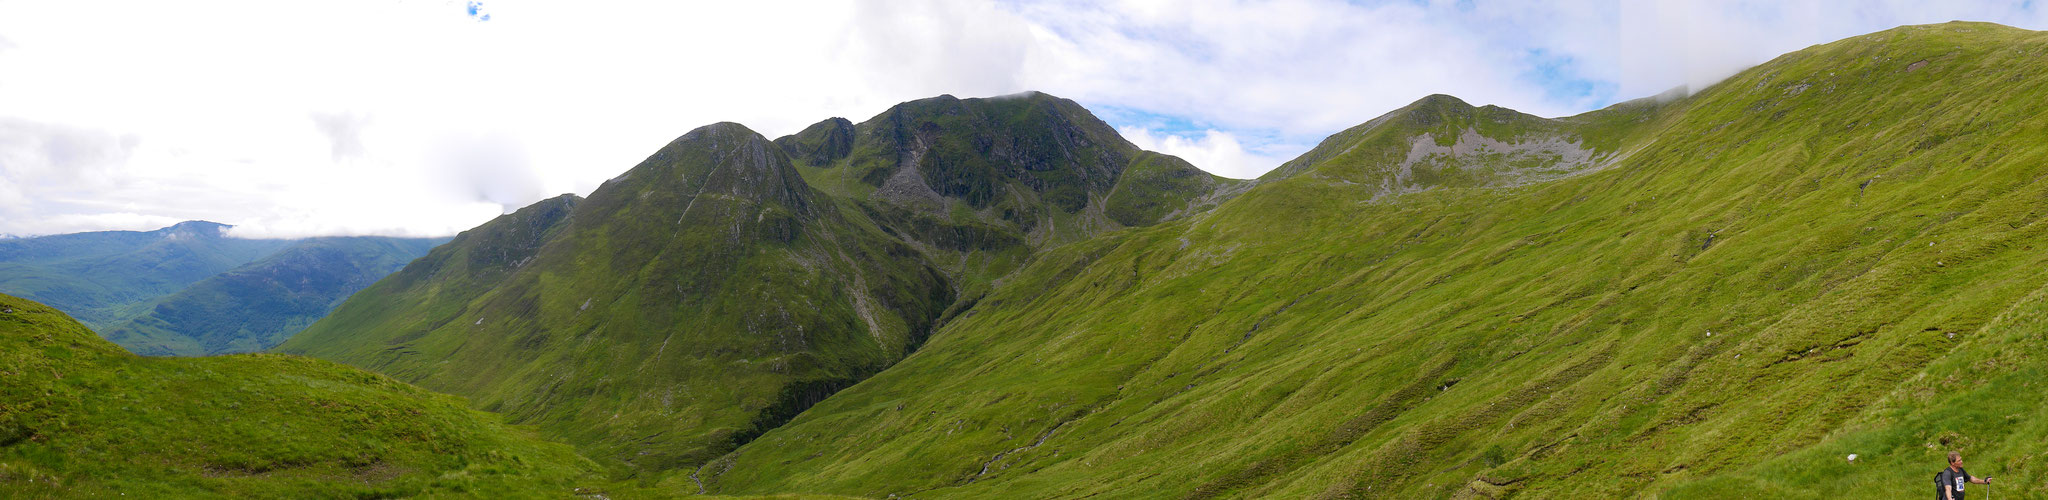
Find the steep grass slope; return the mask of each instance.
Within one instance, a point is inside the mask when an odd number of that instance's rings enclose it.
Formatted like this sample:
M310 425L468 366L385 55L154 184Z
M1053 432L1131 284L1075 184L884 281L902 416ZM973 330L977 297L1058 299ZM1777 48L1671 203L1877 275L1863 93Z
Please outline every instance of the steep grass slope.
M2048 99L2048 35L1991 24L1953 23L1893 29L1790 53L1684 99L1638 101L1554 121L1433 97L1347 132L1211 212L1057 247L1002 281L905 361L827 400L694 474L715 493L798 491L873 496L1072 498L1076 497L1473 498L1590 496L1876 498L1924 495L1945 451L1969 454L1975 473L2002 477L1999 495L2048 495L2044 365L2048 334Z
M464 408L462 401L331 362L268 354L191 358L143 358L128 354L52 308L0 294L0 498L213 498L382 498L408 496L478 496L565 497L596 465L575 455L567 445L540 441L528 430L503 426L498 416Z
M261 351L276 345L322 317L355 292L399 269L446 239L412 239L369 237L335 237L302 240L261 259L205 279L158 300L143 314L105 330L102 336L137 354L190 356Z

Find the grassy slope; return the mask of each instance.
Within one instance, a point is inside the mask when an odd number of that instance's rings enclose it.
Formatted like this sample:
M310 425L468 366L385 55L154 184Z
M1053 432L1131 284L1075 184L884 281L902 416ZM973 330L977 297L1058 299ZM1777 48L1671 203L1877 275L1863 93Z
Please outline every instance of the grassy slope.
M49 236L0 242L0 293L13 294L59 307L94 329L103 331L144 313L157 300L201 280L255 260L292 243L288 240L252 240L221 237L219 224L193 221L150 232L113 231Z
M1175 156L1146 151L1139 153L1123 171L1112 189L1103 196L1104 214L1116 223L1129 227L1141 227L1209 210L1249 187L1251 183L1214 176Z
M1791 53L1682 101L1633 103L1551 123L1618 160L1597 172L1521 188L1437 188L1382 198L1384 187L1351 180L1387 163L1323 160L1271 180L1207 214L1059 247L1012 277L934 336L924 350L705 468L712 491L1036 497L1108 496L1463 497L1600 495L1855 497L1919 495L1949 448L1969 453L1978 473L2007 478L1999 493L2048 494L2040 409L2045 301L2048 200L2048 101L2048 35L1991 25L1964 23L1900 28ZM1522 127L1481 121L1469 126L1507 137Z
M131 351L145 355L202 355L262 351L283 341L325 315L354 292L399 269L444 240L367 237L337 237L302 240L261 259L205 279L158 300L143 314L104 331L105 337Z
M0 294L0 496L11 498L76 497L201 498L209 497L350 498L428 495L511 495L525 497L566 497L574 492L572 483L596 468L564 445L537 440L528 429L506 427L497 416L464 408L462 401L334 363L290 356L260 354L196 358L143 358L128 354L52 308L14 297Z

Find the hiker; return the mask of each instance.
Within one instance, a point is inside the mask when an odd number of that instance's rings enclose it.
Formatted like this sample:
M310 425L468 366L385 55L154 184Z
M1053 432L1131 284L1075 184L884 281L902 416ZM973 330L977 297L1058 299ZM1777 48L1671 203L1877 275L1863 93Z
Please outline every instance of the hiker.
M1962 465L1963 460L1959 452L1951 451L1947 456L1950 465L1935 476L1939 494L1936 500L1964 500L1966 482L1989 485L1992 478L1975 478L1968 474Z

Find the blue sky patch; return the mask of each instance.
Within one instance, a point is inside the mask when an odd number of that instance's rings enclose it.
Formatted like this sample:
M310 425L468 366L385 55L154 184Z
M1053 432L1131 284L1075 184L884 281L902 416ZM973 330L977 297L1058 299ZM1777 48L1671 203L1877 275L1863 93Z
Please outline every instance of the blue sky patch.
M1199 136L1207 130L1221 128L1209 123L1198 123L1183 117L1157 113L1137 108L1112 105L1105 103L1084 103L1085 107L1096 113L1098 117L1115 127L1133 127L1145 129L1158 133L1186 136Z
M1284 160L1306 151L1323 137L1313 134L1288 136L1275 129L1237 128L1129 107L1093 102L1081 103L1111 126L1119 128L1139 128L1160 136L1176 136L1195 141L1205 138L1209 130L1229 133L1247 153Z
M1600 109L1617 102L1619 86L1616 82L1591 79L1578 76L1576 69L1578 62L1575 58L1540 48L1526 50L1524 57L1530 68L1520 76L1543 88L1545 99L1569 108Z

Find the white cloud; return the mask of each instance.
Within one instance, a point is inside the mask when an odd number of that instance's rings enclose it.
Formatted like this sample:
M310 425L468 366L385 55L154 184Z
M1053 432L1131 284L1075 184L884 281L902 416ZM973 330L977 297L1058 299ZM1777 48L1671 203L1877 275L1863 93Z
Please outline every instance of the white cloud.
M149 229L167 220L199 218L240 225L238 235L450 234L558 192L587 193L675 136L706 123L735 120L773 137L833 115L862 120L897 102L940 94L987 96L1034 90L1200 125L1192 127L1121 122L1135 142L1165 150L1221 175L1246 178L1270 168L1328 134L1436 92L1553 117L1690 82L1707 82L1790 49L1901 24L1977 18L2041 29L2042 8L1990 1L1825 3L1814 0L1713 2L1680 0L1531 2L1487 0L1355 3L1335 0L1042 2L916 0L854 2L486 1L477 15L459 0L308 1L199 0L195 2L12 0L0 3L0 233L37 234L98 229Z
M1216 175L1233 178L1247 179L1256 177L1290 158L1248 152L1236 136L1228 132L1209 129L1196 136L1158 132L1148 129L1128 126L1118 128L1118 132L1140 148L1176 156Z
M852 82L867 87L868 93L899 96L900 101L956 92L966 96L1001 95L1023 88L1022 71L1033 49L1028 22L990 3L940 0L906 0L867 3L856 9L840 52L842 60L853 62L855 71L846 74L859 77Z

